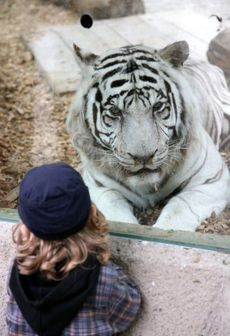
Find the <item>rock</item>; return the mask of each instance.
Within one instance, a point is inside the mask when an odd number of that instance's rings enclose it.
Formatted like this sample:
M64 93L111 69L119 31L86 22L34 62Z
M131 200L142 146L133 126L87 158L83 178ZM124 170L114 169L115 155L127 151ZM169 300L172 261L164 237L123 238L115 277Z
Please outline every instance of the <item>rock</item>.
M207 53L207 57L210 63L216 65L221 68L224 72L229 88L230 86L230 28L227 28L222 31L214 38L213 38L209 44L209 47Z
M31 52L30 51L26 51L23 55L24 61L26 62L30 62L33 58L33 56Z
M143 14L145 12L144 5L142 0L125 0L127 1L119 0L96 0L98 1L92 0L47 0L57 5L60 5L73 10L81 14L87 13L91 15L95 19L102 19L120 17L131 15L139 14Z

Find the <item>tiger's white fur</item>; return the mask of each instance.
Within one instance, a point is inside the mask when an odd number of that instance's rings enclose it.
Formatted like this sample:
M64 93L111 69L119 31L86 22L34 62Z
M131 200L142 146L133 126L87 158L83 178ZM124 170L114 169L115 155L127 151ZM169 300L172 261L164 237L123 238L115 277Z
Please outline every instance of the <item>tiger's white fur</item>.
M230 95L221 71L211 64L188 61L188 44L182 40L157 51L145 46L132 46L109 51L99 57L95 55L84 52L75 46L77 61L82 68L83 78L75 96L67 120L67 127L82 161L84 179L89 188L92 200L109 220L122 222L139 223L133 212L133 205L142 208L153 206L159 202L168 200L154 227L169 229L194 231L198 224L214 211L218 214L225 208L230 199L230 179L228 169L218 151L223 131L223 119L230 116ZM225 124L225 132L228 132L229 126Z

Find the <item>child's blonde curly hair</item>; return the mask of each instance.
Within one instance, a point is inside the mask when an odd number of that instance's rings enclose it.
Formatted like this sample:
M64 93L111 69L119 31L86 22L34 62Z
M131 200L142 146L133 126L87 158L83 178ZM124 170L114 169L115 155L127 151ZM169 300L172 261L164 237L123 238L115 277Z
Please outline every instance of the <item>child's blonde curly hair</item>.
M77 266L83 264L87 259L89 255L94 255L101 264L105 265L108 261L110 254L108 243L108 224L102 213L97 209L93 211L92 206L86 226L81 231L62 240L44 240L37 237L27 229L22 233L22 229L23 223L20 223L15 226L13 230L13 240L16 245L16 260L20 274L29 275L39 272L47 278L51 280L61 280L73 269Z

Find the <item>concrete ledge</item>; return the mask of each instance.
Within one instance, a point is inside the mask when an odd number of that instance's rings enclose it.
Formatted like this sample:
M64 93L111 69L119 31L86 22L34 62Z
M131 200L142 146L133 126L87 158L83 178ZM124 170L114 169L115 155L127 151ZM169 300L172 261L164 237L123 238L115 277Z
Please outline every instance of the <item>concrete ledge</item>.
M180 231L176 231L170 230L170 231L158 229L150 226L136 225L128 223L110 222L109 225L109 231L112 236L146 241L157 242L195 248L205 249L223 252L230 254L230 236L228 235L224 236L224 235L202 233L194 232ZM2 208L0 211L0 221L9 222L18 222L18 215L16 210L7 208Z
M176 245L159 242L152 242L144 240L118 237L114 231L111 240L113 259L124 267L129 274L133 276L141 288L143 303L140 315L130 331L126 332L126 336L221 336L229 336L230 324L229 316L230 306L230 254L221 252ZM0 300L1 304L0 311L0 325L1 335L6 335L6 329L4 317L6 298L5 286L6 282L6 271L8 262L13 253L13 247L11 241L11 235L12 223L0 221L0 256L1 260L0 267Z

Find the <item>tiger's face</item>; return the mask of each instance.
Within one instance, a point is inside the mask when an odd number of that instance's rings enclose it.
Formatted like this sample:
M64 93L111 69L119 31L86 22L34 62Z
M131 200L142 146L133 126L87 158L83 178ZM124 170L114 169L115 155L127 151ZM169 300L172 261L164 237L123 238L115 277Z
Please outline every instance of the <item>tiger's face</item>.
M186 137L184 133L185 121L183 100L176 84L171 77L172 68L161 59L161 54L149 48L140 46L129 46L108 52L100 57L95 57L91 69L91 80L86 87L83 97L84 101L83 117L86 125L93 137L94 144L110 158L113 166L134 183L141 178L159 183L165 175L179 159Z

